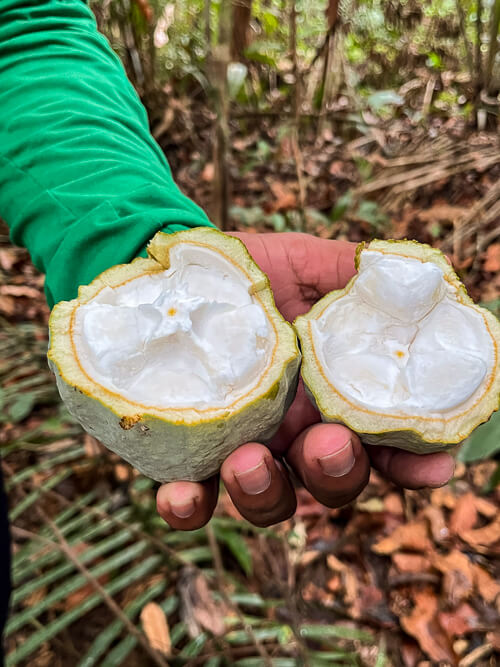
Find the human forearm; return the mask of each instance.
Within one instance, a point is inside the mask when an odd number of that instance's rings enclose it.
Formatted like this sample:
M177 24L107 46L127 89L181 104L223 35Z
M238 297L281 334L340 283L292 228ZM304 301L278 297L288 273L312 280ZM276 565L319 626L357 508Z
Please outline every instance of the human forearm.
M46 291L49 304L75 296L78 285L87 283L112 264L129 261L141 252L148 240L160 229L171 231L210 224L204 213L178 190L173 181L166 159L150 134L146 114L119 61L97 29L91 12L81 0L2 0L0 7L0 107L2 114L0 125L0 214L10 227L13 241L28 248L37 267L47 274Z

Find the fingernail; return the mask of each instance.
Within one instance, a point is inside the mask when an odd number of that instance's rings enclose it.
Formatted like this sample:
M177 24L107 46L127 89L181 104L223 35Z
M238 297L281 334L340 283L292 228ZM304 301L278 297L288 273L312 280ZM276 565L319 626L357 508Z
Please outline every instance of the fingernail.
M336 452L318 459L318 461L322 470L326 475L334 477L340 477L345 475L351 471L355 463L355 459L351 440L349 440L343 448Z
M261 462L252 468L240 473L234 473L236 479L243 492L249 495L257 495L262 493L268 489L271 483L271 474L264 460L261 461Z
M170 508L173 514L179 518L184 519L192 516L195 511L196 507L195 503L193 499L192 499L183 503L177 504L170 502Z

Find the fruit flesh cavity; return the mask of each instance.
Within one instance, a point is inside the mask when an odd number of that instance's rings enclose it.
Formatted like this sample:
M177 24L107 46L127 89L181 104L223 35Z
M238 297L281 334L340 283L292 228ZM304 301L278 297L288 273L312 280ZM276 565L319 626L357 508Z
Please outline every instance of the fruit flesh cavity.
M372 250L365 250L360 254L359 275L353 281L347 293L328 305L318 318L310 321L314 352L331 385L347 400L383 415L452 417L472 407L486 390L497 363L495 345L484 318L477 307L456 301L456 287L447 281L441 268L433 263Z
M252 283L247 275L218 252L196 244L180 243L170 250L170 268L141 276L116 287L105 287L91 300L77 308L73 328L73 341L80 365L89 377L107 389L143 406L203 409L209 407L225 407L252 390L271 359L276 336L273 328L258 298L252 294Z

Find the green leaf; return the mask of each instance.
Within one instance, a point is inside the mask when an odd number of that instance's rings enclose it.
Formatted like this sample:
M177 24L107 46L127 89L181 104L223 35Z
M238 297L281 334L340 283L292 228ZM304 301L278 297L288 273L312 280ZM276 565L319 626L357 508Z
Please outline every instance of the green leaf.
M388 218L380 209L379 205L375 202L367 200L362 200L360 203L356 214L360 219L365 221L372 225L375 230L379 230L384 225L388 222Z
M44 625L38 630L29 634L24 642L18 645L17 649L7 655L6 666L11 667L21 662L43 644L51 639L64 629L102 603L100 595L94 594L85 599L79 606L63 614L51 622ZM151 556L137 565L116 578L104 587L108 594L113 595L125 588L133 582L139 580L158 566L162 560L162 556ZM117 662L113 665L122 664Z
M40 487L36 488L32 491L18 503L13 507L9 514L10 521L13 522L36 502L44 492L49 490L58 485L59 483L72 474L72 469L66 469L53 476L48 478Z
M241 224L248 226L253 226L260 222L262 222L265 216L264 212L260 206L244 207L236 206L232 206L229 212L231 217Z
M202 650L209 638L208 633L202 632L196 637L188 642L181 652L179 657L186 658L194 658L198 656Z
M41 588L53 583L65 575L75 570L75 566L71 561L67 561L62 565L58 566L39 576L16 588L13 594L12 603L15 605L19 603L26 597ZM79 559L82 564L88 563L101 556L126 543L133 535L132 531L124 528L123 530L102 540L96 545L89 548L79 555Z
M444 68L443 62L441 57L435 52L429 52L427 56L427 60L426 64L430 67L434 69L438 69L440 70Z
M276 627L260 628L254 628L253 634L258 641L265 641L278 640L281 634L282 630L281 626L274 626ZM252 642L250 635L244 630L235 630L226 634L225 638L228 643L234 645L242 645Z
M36 604L24 609L19 613L11 616L6 628L6 635L11 634L29 622L36 618L42 613L48 609L55 603L63 599L86 584L88 580L82 574L78 574L67 580L49 593L41 600ZM112 572L127 564L142 553L148 544L143 540L135 543L131 546L119 552L90 570L93 577L97 578L104 574Z
M335 222L341 220L353 203L353 195L351 191L347 191L346 193L339 198L333 208L330 216L332 221Z
M8 479L6 486L9 489L15 485L29 478L33 473L50 470L60 463L64 463L81 457L84 453L84 449L82 446L78 446L67 449L61 453L32 466L26 467L21 470Z
M283 232L287 230L287 225L285 217L281 214L276 212L276 213L270 215L266 217L266 222L272 226L275 232Z
M205 667L219 667L222 663L222 658L218 656L214 656L205 661Z
M251 657L239 659L233 663L239 667L262 667L263 661L261 657ZM274 667L297 667L298 663L295 658L272 658L269 663Z
M265 40L256 40L251 43L245 51L245 57L252 61L268 65L274 68L277 68L276 55L281 52L281 45L277 42Z
M279 27L279 20L275 14L271 11L265 11L261 16L262 27L267 35L270 35L276 31Z
M367 103L375 113L378 113L388 106L401 106L404 102L403 98L393 90L380 90L370 94L367 99Z
M356 657L356 653L338 650L336 651L329 651L315 652L310 655L309 662L310 667L345 667L346 663L354 667L358 667L359 663Z
M115 646L101 663L100 667L115 667L118 665L122 665L129 654L137 644L136 638L131 635L127 635L124 639ZM176 646L178 642L182 640L186 634L185 624L181 622L175 625L171 630L170 635L172 647ZM160 605L166 615L170 614L176 609L178 602L177 597L170 597Z
M458 455L459 460L468 463L493 457L498 452L500 452L500 410L493 414L488 422L478 427L464 443Z
M230 596L231 601L238 605L246 607L265 608L269 606L275 606L280 603L277 601L273 602L268 600L264 600L259 594L255 593L248 593L235 593Z
M500 299L496 299L489 301L485 302L481 302L479 305L486 308L492 312L498 317L500 317Z
M7 413L11 420L16 423L21 421L30 414L34 406L36 395L34 392L27 392L24 394L20 394L8 409Z
M247 576L251 575L253 567L251 554L247 544L241 534L233 530L219 527L221 526L213 525L215 535L219 541L226 545L237 561Z
M371 633L353 628L343 626L325 625L303 625L300 629L300 635L306 639L321 640L337 638L352 640L357 640L365 642L373 642L373 636Z
M120 619L116 619L101 632L94 640L87 652L79 663L78 667L93 667L104 654L123 629L123 624ZM130 619L135 618L141 611L144 606L158 595L164 591L166 584L165 580L156 583L153 587L143 592L124 608L124 614Z

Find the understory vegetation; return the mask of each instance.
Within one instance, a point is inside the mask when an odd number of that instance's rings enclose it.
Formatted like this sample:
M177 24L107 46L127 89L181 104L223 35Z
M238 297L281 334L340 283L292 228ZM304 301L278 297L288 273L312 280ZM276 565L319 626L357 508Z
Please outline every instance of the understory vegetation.
M7 227L0 227L0 443L12 522L14 595L7 633L7 666L123 665L354 666L495 665L500 655L500 419L497 413L474 433L460 451L454 480L444 489L402 492L374 472L363 494L347 508L326 509L299 488L297 516L271 529L258 529L242 520L223 491L215 516L206 528L189 533L171 531L155 513L155 486L82 431L61 404L46 362L48 310L43 295L43 282L24 250L10 245ZM177 0L102 0L91 2L99 26L123 62L147 110L153 134L165 153L181 189L205 209L222 229L261 232L301 231L331 239L414 238L440 248L449 256L472 297L500 316L500 0Z

